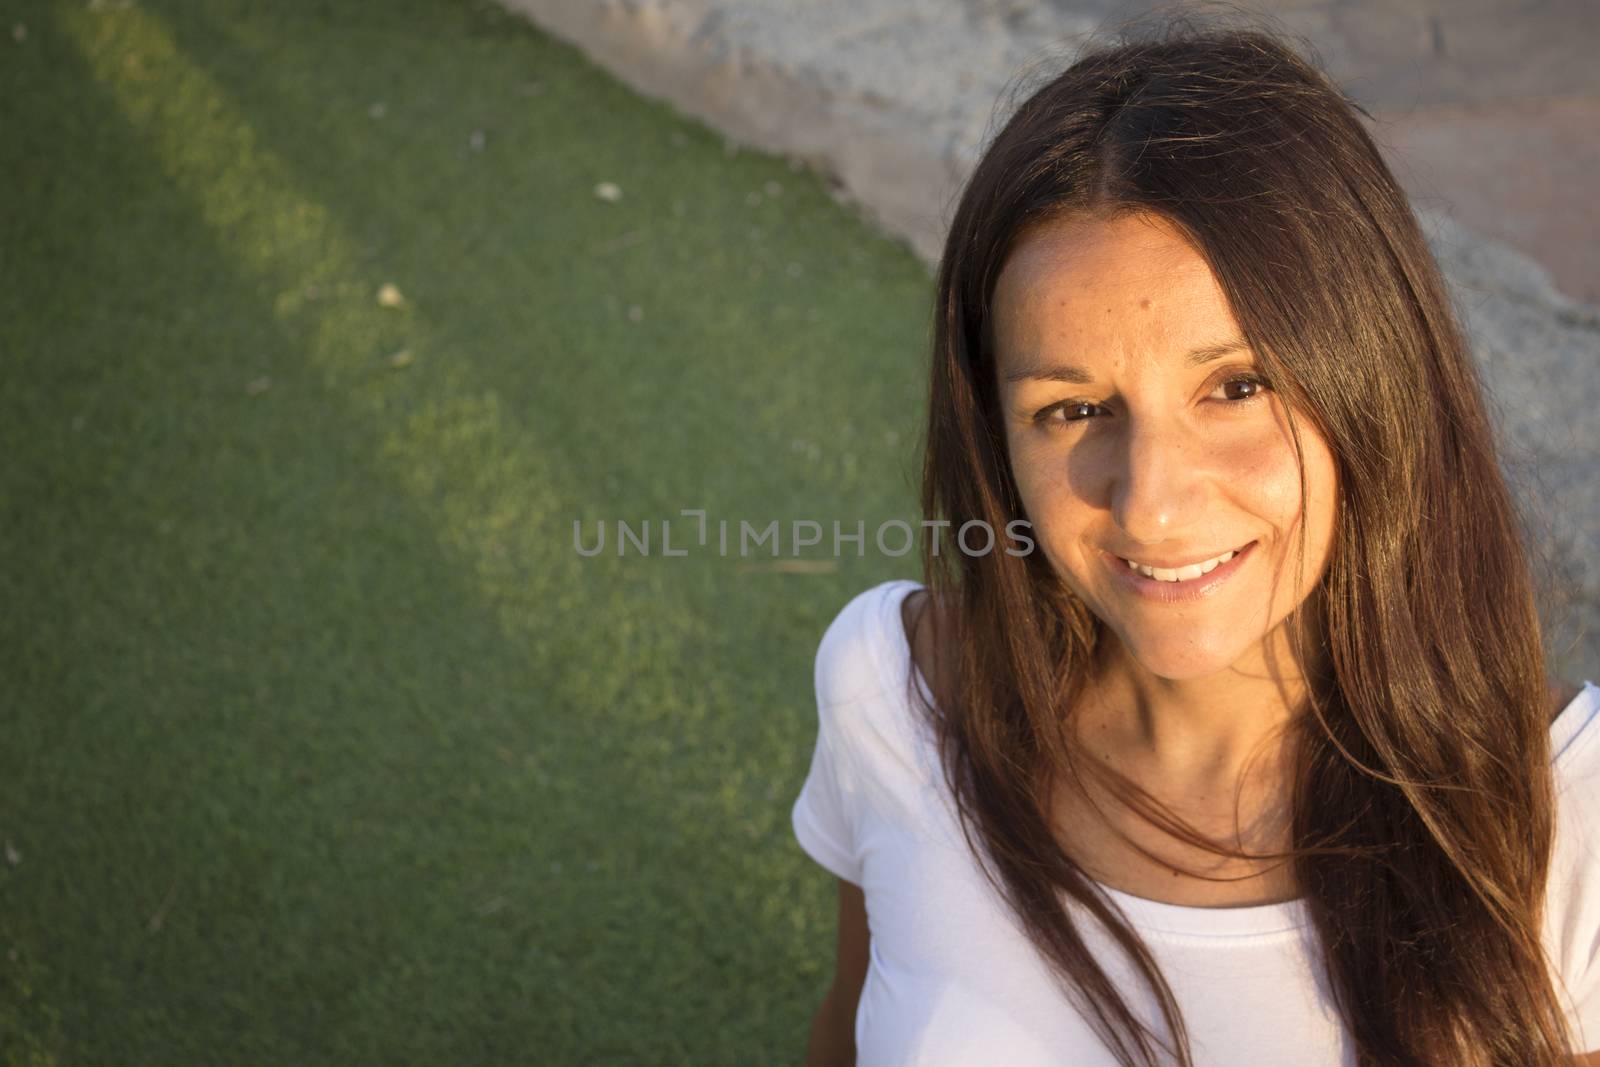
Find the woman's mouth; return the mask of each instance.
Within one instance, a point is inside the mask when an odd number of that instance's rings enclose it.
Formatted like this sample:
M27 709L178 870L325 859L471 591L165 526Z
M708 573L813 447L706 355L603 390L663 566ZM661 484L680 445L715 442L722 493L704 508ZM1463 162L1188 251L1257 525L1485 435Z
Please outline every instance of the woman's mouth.
M1116 577L1118 584L1144 599L1165 603L1192 601L1209 596L1222 586L1252 555L1257 542L1251 541L1244 545L1207 558L1184 562L1170 559L1153 562L1127 558L1107 553L1106 560Z
M1218 566L1227 562L1235 556L1238 550L1231 549L1216 556L1190 564L1169 568L1147 564L1123 557L1119 557L1130 569L1154 580L1169 582L1179 582L1192 580L1210 572Z

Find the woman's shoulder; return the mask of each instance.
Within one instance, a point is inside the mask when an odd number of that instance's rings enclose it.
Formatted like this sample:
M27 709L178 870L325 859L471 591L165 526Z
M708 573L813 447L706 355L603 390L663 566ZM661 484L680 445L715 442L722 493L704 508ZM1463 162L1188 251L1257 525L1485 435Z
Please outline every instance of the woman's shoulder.
M1593 682L1573 683L1553 679L1547 688L1552 760L1563 779L1569 783L1575 779L1588 779L1600 784L1600 746L1595 739L1600 733L1600 687Z
M1594 860L1600 853L1600 742L1600 687L1589 680L1580 685L1555 681L1547 688L1553 713L1550 735L1556 802L1556 832L1547 885L1546 934L1553 964L1576 1001L1568 1010L1569 1019L1579 1021L1591 1040L1579 1047L1590 1047L1600 1015L1600 976L1594 947L1600 942L1600 867Z
M818 645L815 661L815 679L819 700L833 704L846 703L882 693L894 682L897 643L901 635L899 609L909 595L922 589L919 583L902 578L879 583L852 596L836 613L826 628Z
M814 669L818 709L826 730L856 758L885 773L890 764L922 772L924 735L913 726L919 720L911 713L909 662L902 623L904 602L923 587L917 582L902 579L882 582L855 595L836 613L819 642Z

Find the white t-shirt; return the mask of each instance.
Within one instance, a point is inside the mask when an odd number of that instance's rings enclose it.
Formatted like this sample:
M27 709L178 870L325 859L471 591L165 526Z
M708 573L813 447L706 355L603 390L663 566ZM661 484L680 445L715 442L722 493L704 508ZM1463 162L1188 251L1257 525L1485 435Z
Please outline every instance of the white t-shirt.
M901 601L921 584L895 579L856 595L828 626L814 660L819 729L810 772L792 809L793 830L802 848L826 870L864 888L871 939L870 962L855 1021L858 1067L965 1067L977 1063L1024 1067L1098 1067L1116 1062L1049 975L1045 964L982 873L963 839L939 763L931 726L913 712L905 687L912 661L901 618ZM1189 1030L1196 1065L1354 1065L1354 1050L1329 998L1313 933L1301 902L1209 909L1154 901L1106 887L1148 947L1174 992ZM1545 936L1577 1049L1600 1049L1600 702L1600 687L1588 683L1551 725L1559 808ZM1156 1002L1111 940L1078 903L1070 902L1081 932L1136 1014L1168 1040ZM932 699L919 671L915 683Z

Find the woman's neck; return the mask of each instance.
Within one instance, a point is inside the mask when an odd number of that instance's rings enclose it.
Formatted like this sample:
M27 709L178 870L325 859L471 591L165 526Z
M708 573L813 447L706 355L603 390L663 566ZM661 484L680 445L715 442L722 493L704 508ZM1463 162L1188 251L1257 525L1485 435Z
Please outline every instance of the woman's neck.
M1113 644L1069 713L1078 750L1092 755L1148 788L1177 797L1211 797L1224 790L1230 796L1241 783L1249 790L1280 793L1287 768L1287 729L1302 703L1308 684L1285 655L1258 656L1217 674L1201 678L1174 680L1153 676Z

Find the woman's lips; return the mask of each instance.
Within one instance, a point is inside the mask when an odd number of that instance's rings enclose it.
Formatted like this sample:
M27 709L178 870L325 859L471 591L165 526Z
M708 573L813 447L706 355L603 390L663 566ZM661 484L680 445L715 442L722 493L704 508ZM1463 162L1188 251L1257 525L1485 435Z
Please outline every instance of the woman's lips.
M1167 581L1149 577L1129 567L1125 561L1112 553L1101 553L1106 566L1112 570L1115 580L1134 595L1158 603L1178 603L1195 601L1212 595L1234 575L1252 556L1257 542L1253 541L1235 550L1230 559L1198 577L1181 581Z

